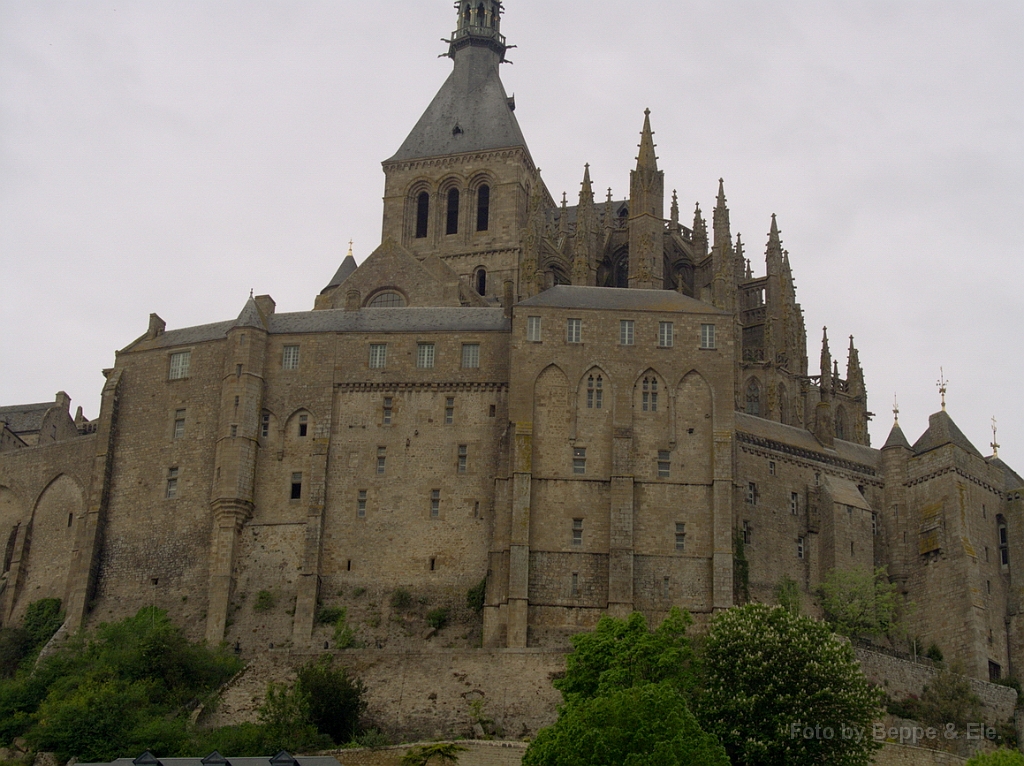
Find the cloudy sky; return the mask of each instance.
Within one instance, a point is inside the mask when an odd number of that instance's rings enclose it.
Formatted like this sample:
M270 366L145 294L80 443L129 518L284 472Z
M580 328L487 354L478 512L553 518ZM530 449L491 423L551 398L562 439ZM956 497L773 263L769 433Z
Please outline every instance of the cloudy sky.
M577 194L584 164L590 162L596 187L626 197L644 111L649 106L667 187L678 191L686 222L696 200L710 214L719 176L725 178L734 232L741 231L759 274L771 213L777 213L807 321L814 365L823 324L840 359L853 333L865 367L876 446L885 440L898 394L903 428L914 441L940 403L935 381L946 372L950 414L979 449L989 455L993 415L999 421L1000 456L1024 472L1024 421L1014 387L1024 379L1021 333L1024 296L1024 5L1018 0L980 2L588 0L584 3L507 0L503 31L516 46L502 74L532 152L553 195ZM42 401L64 388L89 417L97 416L102 368L114 365L114 352L145 332L150 311L175 328L235 317L252 289L275 297L279 311L308 310L353 241L358 261L379 243L383 176L379 163L394 153L450 70L442 41L455 26L451 0L396 0L386 3L339 0L0 0L0 404Z

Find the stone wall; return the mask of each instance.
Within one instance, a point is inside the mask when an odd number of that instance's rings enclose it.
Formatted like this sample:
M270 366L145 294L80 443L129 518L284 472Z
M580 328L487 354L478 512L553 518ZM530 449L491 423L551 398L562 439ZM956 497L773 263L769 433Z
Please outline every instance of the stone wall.
M876 766L959 766L966 763L967 759L948 753L913 746L888 743L875 757L872 763Z

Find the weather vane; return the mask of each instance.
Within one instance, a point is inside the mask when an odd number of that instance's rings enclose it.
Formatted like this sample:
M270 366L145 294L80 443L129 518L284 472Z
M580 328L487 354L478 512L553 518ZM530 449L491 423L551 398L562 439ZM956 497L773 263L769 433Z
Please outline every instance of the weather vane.
M946 403L945 399L949 381L944 378L943 368L940 366L940 378L937 384L941 397L941 405L942 411L946 411Z
M997 419L993 416L991 420L992 425L993 439L992 443L990 445L993 450L993 457L998 457L998 449L1000 445L997 442Z

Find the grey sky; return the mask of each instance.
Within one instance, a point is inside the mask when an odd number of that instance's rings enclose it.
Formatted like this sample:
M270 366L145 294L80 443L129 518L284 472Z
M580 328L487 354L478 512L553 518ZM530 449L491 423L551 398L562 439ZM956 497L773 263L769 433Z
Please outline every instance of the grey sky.
M719 177L724 176L734 233L739 230L759 274L771 213L776 213L795 274L816 367L822 325L828 324L833 353L844 363L849 334L855 334L865 371L876 447L889 431L894 391L908 438L916 440L937 408L940 365L950 382L949 412L977 447L989 455L990 417L999 418L1000 456L1024 472L1024 425L1015 388L1024 377L1021 331L1024 284L1019 228L1024 220L1024 3L1008 2L710 2L590 0L584 3L507 0L503 30L514 45L502 74L532 153L553 195L577 195L585 161L598 187L626 197L645 106L649 108L668 189L677 188L685 224L697 200L709 218ZM0 405L45 400L63 388L95 418L104 367L112 366L115 352L145 331L149 312L159 313L173 329L237 316L251 289L273 295L280 311L308 310L354 240L359 261L379 243L383 176L378 163L395 152L451 68L441 41L455 26L450 0L378 3L248 0L0 1Z

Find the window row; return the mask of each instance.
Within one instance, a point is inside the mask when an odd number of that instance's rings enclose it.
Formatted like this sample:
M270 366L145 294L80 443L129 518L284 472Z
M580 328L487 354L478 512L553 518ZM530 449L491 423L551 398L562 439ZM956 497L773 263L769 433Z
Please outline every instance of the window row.
M673 321L663 321L658 323L657 346L663 348L672 348L675 344L676 334ZM566 343L576 344L583 342L583 320L579 318L567 318L566 323ZM618 341L619 345L631 346L636 344L635 320L620 320ZM701 324L699 344L700 349L716 349L716 324ZM542 316L527 316L526 339L531 342L542 342Z
M584 518L572 518L571 535L571 543L572 547L583 547ZM686 550L686 526L684 522L676 522L674 526L674 536L673 541L675 551L682 552Z
M671 467L672 463L670 450L658 450L655 464L656 470L656 474L658 478L671 478ZM577 475L585 475L587 462L587 449L584 447L572 447L573 473Z
M461 348L461 367L465 369L476 369L480 367L480 343L462 343ZM431 369L435 367L436 352L435 343L417 343L416 368ZM388 343L369 344L369 357L368 366L372 369L382 369L387 367Z
M382 399L381 418L382 425L391 425L394 421L394 397L387 396ZM445 397L444 419L443 421L445 425L453 425L455 421L455 396ZM496 404L489 404L488 415L490 418L496 417Z
M457 474L464 474L468 472L469 450L469 445L465 444L461 444L457 446L455 466ZM375 471L377 475L383 475L386 473L387 461L387 446L379 446L376 451L376 458Z
M441 489L431 489L426 500L425 507L430 518L440 518L442 509ZM368 507L368 490L364 489L359 489L356 495L356 518L366 518ZM475 516L479 514L479 502L476 502Z
M457 188L451 188L442 196L445 204L443 219L445 235L459 234L462 202L463 193ZM415 236L419 240L428 236L431 219L431 194L423 190L416 197ZM484 183L475 190L475 232L485 232L489 230L490 187Z

